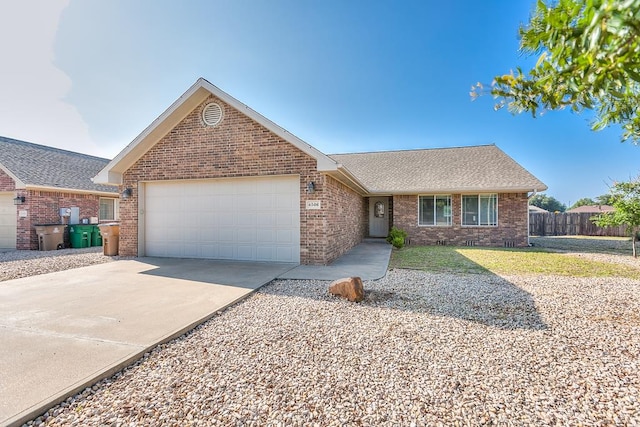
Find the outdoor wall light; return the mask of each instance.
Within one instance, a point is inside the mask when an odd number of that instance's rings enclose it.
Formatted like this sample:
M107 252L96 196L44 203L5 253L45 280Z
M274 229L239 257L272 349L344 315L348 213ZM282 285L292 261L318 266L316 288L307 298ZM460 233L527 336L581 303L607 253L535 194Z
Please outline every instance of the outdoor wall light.
M25 203L25 196L18 196L13 199L14 203L14 205L20 205Z
M121 194L122 198L126 200L127 199L128 199L132 196L133 190L132 192L132 188L126 188Z
M315 183L311 181L307 184L307 192L310 193L314 193L315 191Z

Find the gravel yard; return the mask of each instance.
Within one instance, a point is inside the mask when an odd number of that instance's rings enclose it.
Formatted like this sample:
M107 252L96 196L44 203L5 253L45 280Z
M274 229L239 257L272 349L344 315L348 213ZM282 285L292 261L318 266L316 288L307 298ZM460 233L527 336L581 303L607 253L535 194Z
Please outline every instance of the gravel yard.
M638 425L640 419L640 281L613 279L581 279L561 277L500 277L488 274L437 274L408 270L393 270L382 280L364 283L368 293L364 302L356 304L327 295L327 281L276 281L182 337L155 349L134 365L61 404L31 423L55 426L240 425L523 425Z
M103 256L103 247L92 247L80 249L65 249L54 251L18 251L0 252L0 282L8 280L65 270L90 265L110 262L118 257L113 257Z
M62 403L28 424L58 426L255 425L640 425L640 281L614 278L580 278L545 276L498 276L490 274L436 274L411 270L391 270L383 280L365 282L366 300L356 305L329 295L324 281L276 281L185 335L159 347L127 369ZM116 260L103 256L100 248L46 252L0 252L0 281ZM638 266L638 260L618 255L580 252L578 256Z

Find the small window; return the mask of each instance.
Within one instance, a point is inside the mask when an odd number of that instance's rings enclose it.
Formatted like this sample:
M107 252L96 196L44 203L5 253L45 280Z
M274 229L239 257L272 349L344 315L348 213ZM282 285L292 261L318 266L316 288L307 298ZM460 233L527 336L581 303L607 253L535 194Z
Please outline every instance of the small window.
M427 196L419 196L419 225L434 226L451 226L452 222L451 207L451 195L431 195Z
M99 206L99 221L112 221L117 220L117 199L109 198L101 198Z
M385 215L385 206L383 202L379 201L375 203L374 208L374 216L377 218L383 218Z
M497 226L497 194L481 194L477 195L462 195L462 226Z

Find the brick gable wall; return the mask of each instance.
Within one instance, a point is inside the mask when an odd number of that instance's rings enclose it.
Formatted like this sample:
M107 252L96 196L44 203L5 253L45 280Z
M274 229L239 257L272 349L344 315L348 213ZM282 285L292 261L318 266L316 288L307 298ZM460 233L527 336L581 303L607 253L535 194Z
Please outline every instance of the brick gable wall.
M489 246L500 247L512 242L514 246L522 247L528 245L528 199L526 193L500 193L498 197L498 227L461 226L461 194L452 194L452 226L418 226L418 195L393 197L394 215L394 226L404 229L408 233L411 244L434 245L441 241L445 241L449 245L465 245L467 241L472 241L479 246Z
M324 264L330 262L336 253L340 254L348 249L357 238L349 234L335 242L331 241L332 249L327 247L334 236L327 236L328 213L327 208L333 204L328 200L349 193L345 188L338 188L330 181L326 186L325 176L317 171L316 160L287 142L259 124L214 96L211 96L187 116L124 173L122 188L132 187L134 191L132 198L120 202L120 255L138 256L138 183L146 181L288 175L298 175L300 180L300 248L301 264ZM206 126L201 118L202 110L206 104L214 101L223 107L223 118L221 123L215 127ZM323 201L323 209L306 211L306 200L319 200ZM306 190L308 181L316 183L316 191L310 195Z
M14 191L15 189L15 183L13 179L2 170L0 170L0 191L5 192L10 191Z

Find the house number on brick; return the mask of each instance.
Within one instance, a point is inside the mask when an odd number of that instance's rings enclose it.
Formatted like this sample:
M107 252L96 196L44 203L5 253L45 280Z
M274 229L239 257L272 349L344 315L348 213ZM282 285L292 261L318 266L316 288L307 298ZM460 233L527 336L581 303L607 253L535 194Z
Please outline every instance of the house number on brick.
M316 210L321 209L321 201L319 200L307 200L306 203L306 209L309 210Z

